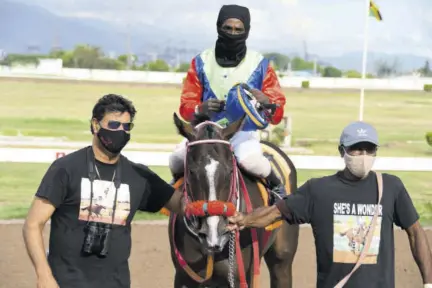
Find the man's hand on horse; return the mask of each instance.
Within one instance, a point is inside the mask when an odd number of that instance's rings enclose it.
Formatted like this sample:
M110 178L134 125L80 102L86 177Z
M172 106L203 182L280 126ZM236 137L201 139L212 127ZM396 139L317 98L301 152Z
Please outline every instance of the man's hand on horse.
M198 113L201 114L209 115L210 112L220 112L223 110L225 101L216 99L210 99L198 106Z
M240 212L236 212L234 216L228 217L229 224L226 226L227 231L242 230L245 228L246 224L246 215Z

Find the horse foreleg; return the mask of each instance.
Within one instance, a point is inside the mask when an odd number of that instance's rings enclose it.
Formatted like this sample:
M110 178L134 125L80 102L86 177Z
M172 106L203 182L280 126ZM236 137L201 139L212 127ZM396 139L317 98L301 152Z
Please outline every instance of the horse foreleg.
M274 243L269 249L264 256L264 258L268 268L270 276L270 288L292 288L292 265L298 244L299 230L299 226L295 225L289 225L285 222L284 222L277 233Z

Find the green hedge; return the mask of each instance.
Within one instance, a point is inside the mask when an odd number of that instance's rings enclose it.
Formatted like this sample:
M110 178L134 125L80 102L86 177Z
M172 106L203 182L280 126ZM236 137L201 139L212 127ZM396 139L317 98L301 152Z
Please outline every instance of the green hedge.
M432 92L432 84L424 84L424 91L428 92Z
M432 147L432 132L427 132L426 135L426 140L428 144Z
M306 89L310 87L310 85L309 81L302 81L301 86L301 87Z

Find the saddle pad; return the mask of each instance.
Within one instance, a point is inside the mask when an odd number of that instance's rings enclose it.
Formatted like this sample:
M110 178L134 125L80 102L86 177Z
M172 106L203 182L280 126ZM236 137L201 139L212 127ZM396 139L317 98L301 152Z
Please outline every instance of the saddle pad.
M272 169L274 170L276 174L282 181L285 186L286 191L288 195L291 194L290 176L291 170L288 164L280 153L266 142L261 142L261 148L262 146L264 156L270 161ZM268 194L267 190L261 182L257 182L264 204L264 206L268 206ZM265 229L266 231L270 231L275 229L281 226L283 219L269 225Z
M274 148L274 144L270 144L262 140L261 145L263 151L263 155L270 161L272 168L276 174L282 181L285 186L288 195L291 194L290 178L291 170L290 166L281 154Z

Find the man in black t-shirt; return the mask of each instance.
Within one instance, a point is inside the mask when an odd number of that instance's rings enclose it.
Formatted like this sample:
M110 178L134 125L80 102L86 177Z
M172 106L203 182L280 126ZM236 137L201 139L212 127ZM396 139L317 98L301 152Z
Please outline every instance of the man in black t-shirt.
M352 270L358 259L363 247L366 234L377 204L378 190L376 174L370 172L375 160L378 144L378 136L376 130L369 124L359 121L350 124L343 130L340 140L339 151L344 160L346 166L344 170L326 177L310 179L294 193L280 200L275 206L259 208L246 216L240 213L229 219L232 224L227 229L242 229L246 227L264 227L282 218L291 224L311 223L315 239L317 266L317 288L332 288ZM393 223L407 232L412 252L426 287L432 287L432 256L426 236L418 221L419 217L409 195L400 179L394 175L383 173L383 193L373 239L367 256L358 270L353 274L344 287L395 288L394 273L394 242Z
M144 165L134 163L122 155L121 151L129 141L136 110L130 101L118 95L109 94L101 98L96 104L93 109L90 129L93 135L93 142L91 146L83 148L54 161L44 176L37 191L23 228L24 241L37 275L37 288L52 288L56 287L67 288L122 288L130 287L130 275L128 261L131 249L131 222L137 210L151 212L157 212L163 207L177 214L183 214L182 195ZM48 258L45 254L42 233L44 225L51 218L51 226Z

